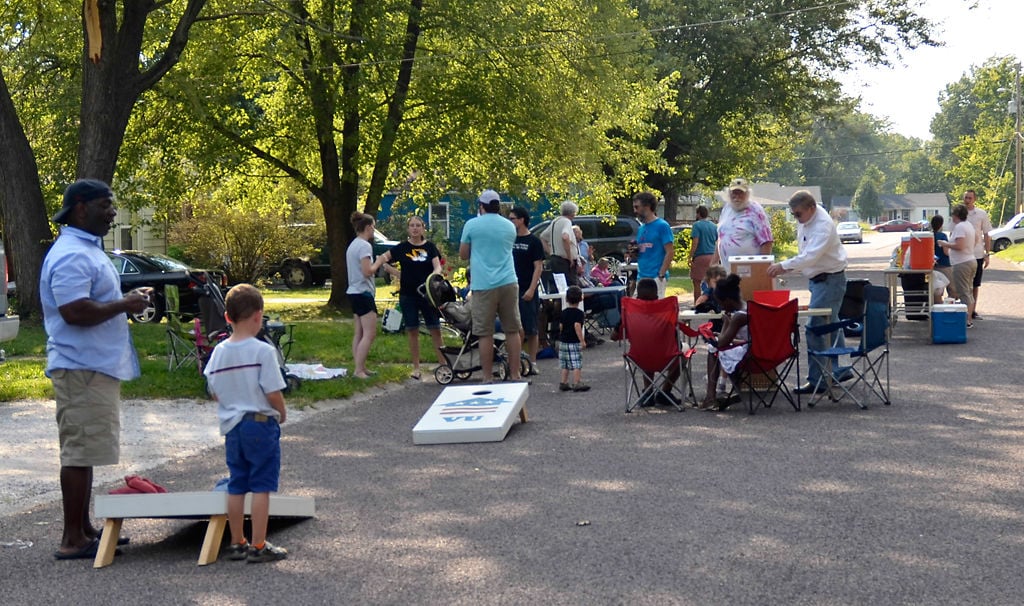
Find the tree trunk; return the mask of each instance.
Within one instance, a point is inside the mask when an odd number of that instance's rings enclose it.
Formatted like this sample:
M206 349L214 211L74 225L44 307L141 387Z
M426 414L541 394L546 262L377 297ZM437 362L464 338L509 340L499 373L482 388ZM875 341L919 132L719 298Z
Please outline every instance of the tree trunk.
M378 214L380 201L383 196L387 177L390 171L394 147L404 114L405 104L408 94L420 31L420 22L422 10L422 0L411 0L407 23L405 40L403 45L402 56L394 91L389 100L387 116L382 126L373 172L367 194L365 212L374 216Z
M0 209L5 241L8 245L5 249L17 287L16 311L22 318L42 317L38 286L42 261L53 237L45 211L46 206L40 186L35 158L18 117L1 69L0 71Z
M155 0L122 1L120 28L117 20L118 9L116 0L100 0L98 4L102 48L99 60L93 64L88 55L88 33L84 24L85 42L83 53L83 96L81 105L77 173L80 178L96 178L111 183L127 126L134 105L143 92L155 85L178 61L187 43L189 31L207 0L190 0L182 14L170 39L157 60L144 72L140 72L140 55L144 40L145 28L150 12L156 8Z
M337 171L330 176L338 175L338 198L329 210L325 208L325 215L332 270L332 290L328 305L343 309L349 307L345 292L347 288L347 265L344 259L348 244L355 236L349 217L355 211L358 199L361 114L359 109L361 91L359 86L360 66L358 45L352 45L354 55L341 67L342 99L341 108L341 150ZM363 35L366 5L365 0L356 0L352 2L348 34L351 40L359 40ZM324 177L325 185L330 177L325 171Z

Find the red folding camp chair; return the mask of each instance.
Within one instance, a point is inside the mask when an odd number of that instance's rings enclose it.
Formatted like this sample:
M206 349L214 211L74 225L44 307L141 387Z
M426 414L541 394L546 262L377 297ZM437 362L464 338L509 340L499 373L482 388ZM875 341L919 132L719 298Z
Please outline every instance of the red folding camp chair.
M689 363L696 351L695 345L683 345L678 328L678 302L675 296L653 301L641 300L627 297L622 299L622 323L623 337L627 344L623 357L626 376L626 413L630 412L637 406L654 406L660 403L670 404L682 412L682 404L688 395L692 403L696 403Z
M777 306L753 300L747 303L749 342L749 349L732 376L735 385L748 388L748 409L750 414L754 414L759 406L770 407L778 395L782 394L797 411L801 410L800 396L785 383L795 364L797 376L800 376L799 353L798 303L795 298Z

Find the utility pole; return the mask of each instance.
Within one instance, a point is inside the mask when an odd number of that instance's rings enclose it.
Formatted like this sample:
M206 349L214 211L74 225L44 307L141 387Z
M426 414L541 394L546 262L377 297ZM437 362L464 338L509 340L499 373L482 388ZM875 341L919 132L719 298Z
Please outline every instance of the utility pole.
M1021 124L1022 114L1021 91L1021 64L1018 62L1015 77L1014 96L1015 130L1014 134L1015 148L1015 213L1019 213L1024 212L1024 203L1022 203L1022 170L1022 139Z

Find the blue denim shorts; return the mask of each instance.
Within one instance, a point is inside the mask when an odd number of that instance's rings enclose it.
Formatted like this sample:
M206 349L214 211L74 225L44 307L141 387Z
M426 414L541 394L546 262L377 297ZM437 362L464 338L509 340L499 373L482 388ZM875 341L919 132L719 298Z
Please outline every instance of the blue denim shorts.
M225 437L226 460L230 475L227 492L233 495L252 493L276 492L278 488L280 469L280 427L276 419L260 415L264 420L260 421L254 420L248 416L237 424Z

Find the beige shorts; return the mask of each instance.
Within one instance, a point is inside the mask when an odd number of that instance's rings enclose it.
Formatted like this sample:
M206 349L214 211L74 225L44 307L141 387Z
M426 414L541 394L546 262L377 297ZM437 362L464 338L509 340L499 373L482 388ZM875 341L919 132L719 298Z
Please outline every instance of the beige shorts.
M50 372L55 394L61 465L67 467L87 467L118 464L119 460L120 416L120 381L105 374L93 371L56 369Z
M521 332L521 323L518 306L519 298L518 284L514 282L493 289L473 291L471 299L472 329L475 336L492 336L495 331L495 316L499 319L504 333Z

